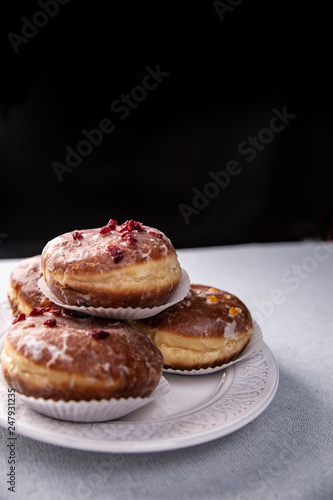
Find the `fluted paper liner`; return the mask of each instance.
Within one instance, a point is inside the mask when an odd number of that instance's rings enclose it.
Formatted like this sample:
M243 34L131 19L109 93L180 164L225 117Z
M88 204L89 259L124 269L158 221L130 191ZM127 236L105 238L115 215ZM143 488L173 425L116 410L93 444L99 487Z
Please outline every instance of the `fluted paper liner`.
M118 419L148 404L158 398L164 396L170 392L170 386L166 379L162 376L155 390L148 396L143 398L139 397L135 398L108 399L85 401L68 401L37 398L25 396L19 393L16 393L20 400L21 400L33 410L43 415L60 420L85 423L103 422Z
M238 357L231 361L222 365L217 366L210 368L201 369L195 370L182 370L176 369L166 368L165 367L163 371L167 373L171 373L183 375L202 375L216 372L224 369L238 362L243 360L255 352L259 348L263 341L263 336L262 331L259 325L254 321L254 327L250 341L246 347L238 356Z
M160 306L149 308L114 308L75 306L68 305L60 301L50 290L42 276L38 282L38 286L46 297L54 303L64 308L95 316L111 319L121 319L125 320L136 319L141 319L153 316L167 308L179 302L185 298L190 289L190 280L187 272L182 268L182 275L180 283L167 302Z

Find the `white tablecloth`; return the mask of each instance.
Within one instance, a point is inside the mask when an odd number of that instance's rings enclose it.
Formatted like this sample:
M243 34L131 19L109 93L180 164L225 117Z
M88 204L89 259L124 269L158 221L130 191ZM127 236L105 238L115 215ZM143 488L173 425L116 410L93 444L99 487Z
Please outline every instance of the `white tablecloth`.
M16 444L16 493L8 491L5 476L8 471L7 429L1 428L0 498L20 500L151 499L183 499L202 500L217 499L240 500L333 500L333 494L333 264L333 244L319 241L298 243L250 245L178 250L181 266L187 270L193 283L201 283L221 288L237 295L245 302L262 328L265 342L276 358L279 368L279 386L273 401L255 420L233 433L213 441L183 449L137 454L118 454L83 451L48 444L19 435ZM6 300L6 289L10 272L17 260L0 261L0 300Z

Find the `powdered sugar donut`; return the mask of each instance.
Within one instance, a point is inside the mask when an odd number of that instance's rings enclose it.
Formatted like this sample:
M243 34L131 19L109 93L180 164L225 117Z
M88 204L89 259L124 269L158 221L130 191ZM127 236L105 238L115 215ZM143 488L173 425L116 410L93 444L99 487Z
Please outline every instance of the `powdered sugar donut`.
M73 231L59 236L48 242L43 250L41 258L41 266L45 282L53 294L65 305L76 306L115 308L151 308L164 304L175 290L180 282L182 273L174 246L166 235L160 231L132 220L119 225L112 218L107 225L100 228Z
M138 320L127 321L132 326L152 340L162 353L165 367L177 370L195 370L220 366L233 360L243 351L250 341L254 326L250 312L243 302L237 297L225 291L199 284L191 284L189 293L183 300L154 316Z
M145 397L151 394L159 382L162 372L162 357L158 348L146 337L125 324L115 321L80 315L67 311L44 308L34 308L28 316L19 315L5 337L4 346L1 356L1 364L3 375L8 385L22 395L39 398L68 401L97 400L114 398Z
M15 316L21 313L28 315L31 310L35 307L49 307L58 308L58 306L51 302L41 291L38 285L38 281L42 277L41 264L41 258L40 254L35 256L26 258L19 262L18 264L11 273L7 291L8 298L12 311Z

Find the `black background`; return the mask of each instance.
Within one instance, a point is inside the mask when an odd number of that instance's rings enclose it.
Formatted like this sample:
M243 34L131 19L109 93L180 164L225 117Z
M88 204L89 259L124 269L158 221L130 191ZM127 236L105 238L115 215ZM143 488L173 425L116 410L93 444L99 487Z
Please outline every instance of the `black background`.
M102 226L112 217L120 223L132 218L164 231L178 248L258 242L296 241L308 238L330 239L333 209L332 188L332 154L331 43L328 7L291 3L243 0L224 2L231 9L222 14L222 2L135 2L81 2L73 0L59 7L59 11L25 43L19 43L16 54L8 36L9 32L22 36L23 19L44 21L35 14L43 10L38 2L4 2L1 7L0 155L1 181L0 257L26 257L40 252L48 240L66 231ZM54 161L65 164L67 145L75 149L84 136L81 131L95 129L103 118L111 118L116 128L70 172L64 172L60 183L52 167ZM211 179L209 173L224 170L231 159L239 163L242 171L186 221L179 210L180 203L193 208L194 188L203 193ZM239 151L240 144L269 126L274 108L296 116L249 162ZM113 102L142 83L148 67L168 75L123 119L109 108Z

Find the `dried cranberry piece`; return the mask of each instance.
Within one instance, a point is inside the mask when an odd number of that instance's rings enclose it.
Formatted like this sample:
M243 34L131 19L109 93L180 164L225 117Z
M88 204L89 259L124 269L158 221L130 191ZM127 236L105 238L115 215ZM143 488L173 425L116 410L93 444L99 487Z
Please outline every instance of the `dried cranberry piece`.
M142 223L135 221L132 218L131 220L127 221L128 229L131 230L143 231L142 224Z
M159 238L163 238L163 235L162 234L155 231L148 231L148 233Z
M62 314L62 310L60 309L56 310L51 310L50 313L55 316L61 316Z
M116 264L120 262L124 257L124 251L120 248L115 245L110 245L106 247L106 250L110 255L112 259Z
M36 307L34 308L30 311L29 316L36 316L43 315L45 311L46 308L42 308Z
M123 224L119 226L117 230L119 233L128 232L128 228L126 223L123 223Z
M113 219L110 219L107 225L111 230L115 230L117 226L117 221Z
M77 311L69 309L64 308L62 311L66 316L77 318L82 318L86 317L86 315Z
M130 235L131 233L131 231L129 231L125 229L126 230L121 231L121 232L120 234L123 239L126 235Z
M100 234L106 234L111 232L111 228L108 226L103 226L100 231Z
M144 230L142 226L142 223L135 221L132 219L130 220L128 220L119 227L117 231L120 233L122 233L126 231L131 231L136 230L139 232L143 232Z
M126 244L130 246L131 245L137 241L131 234L127 233L126 234L122 236L124 241L125 241Z
M89 332L89 333L92 337L98 340L101 340L107 338L111 334L107 331L99 329L94 329Z
M44 323L44 325L51 327L55 327L57 324L57 322L55 318L53 318L46 320Z
M75 240L79 240L83 238L83 233L78 231L75 231L72 236L73 236L74 241Z
M18 322L26 319L26 315L24 313L20 313L12 322L12 324L16 324Z

